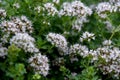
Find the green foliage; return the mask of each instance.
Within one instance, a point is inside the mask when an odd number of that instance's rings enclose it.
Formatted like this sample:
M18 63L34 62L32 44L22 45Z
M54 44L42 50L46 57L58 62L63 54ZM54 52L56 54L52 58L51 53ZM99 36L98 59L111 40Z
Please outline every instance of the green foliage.
M41 78L40 74L37 74L33 75L33 80L40 80Z
M14 79L15 80L23 80L24 79L24 75L26 72L26 70L24 64L20 63L18 63L14 65L10 65L10 66L6 74L8 76Z
M90 66L88 67L87 68L82 70L81 74L73 75L68 76L70 80L98 80L99 79L97 75L96 76L96 71L94 67Z
M60 66L60 70L64 76L65 76L69 74L70 74L69 68L68 70L65 66Z
M84 80L98 80L98 76L96 76L96 69L95 71L94 67L87 67L87 69L85 69L81 72L83 73L81 74L79 79Z
M109 74L107 75L103 75L102 72L97 69L98 64L107 64L105 60L100 56L98 57L99 61L94 63L92 62L91 61L93 57L92 55L83 58L80 54L82 53L76 53L70 56L69 55L60 55L59 53L59 49L46 40L46 35L51 32L60 34L64 36L65 37L69 47L77 43L87 46L90 50L94 50L100 47L101 47L102 41L107 40L105 39L111 40L114 42L112 44L116 47L120 48L120 24L119 19L120 21L120 16L119 12L115 13L107 13L107 18L105 19L100 18L96 12L95 13L95 9L93 9L93 14L90 16L86 16L89 21L85 23L82 25L82 29L79 33L77 30L73 30L72 27L73 23L75 22L78 17L74 16L64 16L60 17L59 15L52 16L50 15L46 15L48 14L45 8L41 9L39 13L34 9L38 6L42 7L43 8L45 3L50 2L52 2L52 0L2 0L2 2L0 2L0 7L5 9L7 14L7 16L3 19L1 17L1 12L0 15L0 23L5 20L5 21L9 21L13 17L20 16L24 15L31 21L33 29L33 33L29 34L30 35L35 39L35 46L39 49L41 54L48 56L50 68L49 73L47 76L42 76L41 74L35 73L32 67L28 64L28 60L30 56L32 56L37 53L32 53L26 52L22 49L13 44L7 43L3 43L3 47L5 47L8 49L8 53L4 58L0 57L0 80L97 80L101 79L106 80L116 80L116 78L112 77L113 76ZM86 40L82 42L81 43L79 39L85 31L88 31L95 34L96 39L89 42ZM108 0L81 0L84 4L90 7L95 6L99 3L101 2L110 1ZM75 0L60 0L60 1L59 5L54 3L54 5L59 11L62 7L61 5L65 2L71 2ZM104 23L105 21L109 21L112 25L113 29L110 31L107 30ZM14 3L18 3L20 4L20 8L16 9L13 5ZM2 38L5 33L6 35L6 32L1 32L1 27L0 29L0 37ZM75 61L71 61L71 57L72 58L78 59ZM15 34L11 34L8 39L8 40ZM0 43L2 43L2 41L0 38ZM64 33L67 32L69 33ZM1 45L0 48L1 50Z
M19 56L19 52L20 54L21 49L17 47L13 44L14 45L9 46L8 49L8 61L10 61L12 63L16 61L17 61L17 60Z
M13 44L14 45L9 46L8 49L8 53L7 60L3 63L5 64L1 65L3 71L5 71L6 78L7 80L7 77L13 78L15 80L23 80L24 78L25 72L26 74L26 69L24 64L22 63L17 62L19 61L19 58L17 57L21 57L19 55L21 50L22 49L20 49Z

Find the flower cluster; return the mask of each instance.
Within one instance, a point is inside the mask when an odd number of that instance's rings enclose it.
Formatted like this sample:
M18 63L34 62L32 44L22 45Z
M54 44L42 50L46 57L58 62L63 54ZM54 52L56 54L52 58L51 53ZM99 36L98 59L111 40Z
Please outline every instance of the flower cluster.
M48 13L48 15L52 15L53 16L58 13L58 10L55 8L53 3L47 3L45 4L44 5L44 6Z
M103 73L104 74L113 74L113 76L119 78L120 70L120 60L119 62L120 58L120 49L116 47L115 48L112 44L111 46L112 41L110 40L105 40L103 43L103 47L98 48L95 50L90 50L88 54L91 55L92 55L93 59L92 57L92 62L97 62L98 66L97 64L98 69L100 69Z
M104 24L106 25L106 29L110 32L112 32L114 30L114 26L112 25L110 21L105 21Z
M83 4L80 0L66 0L68 1L60 0L42 0L41 2L38 0L27 0L23 1L19 0L12 0L12 4L10 0L0 0L0 33L1 31L0 38L0 59L1 57L0 65L6 66L0 68L0 71L2 75L1 79L4 79L5 75L7 79L14 79L18 78L22 76L24 77L24 73L21 73L20 76L16 75L18 73L14 73L15 76L11 76L12 69L19 68L19 62L22 61L23 69L20 71L24 70L24 72L28 71L32 72L30 74L26 74L25 79L30 76L34 78L38 77L42 79L63 79L67 80L71 79L75 79L87 80L86 76L95 78L90 78L91 80L96 79L100 77L102 78L107 77L107 79L110 74L110 79L117 79L119 80L120 76L120 50L119 46L120 38L119 32L120 28L118 19L119 21L120 15L119 17L120 7L120 0L108 0L108 2L101 2L96 5L96 4L89 5L89 2L85 5L83 0ZM16 55L10 55L9 52L13 53L17 51L19 54L19 49L20 47L20 54L25 54L25 55L14 54ZM11 50L15 47L10 45L14 44L18 48ZM26 60L30 64L26 66ZM33 75L33 70L37 74ZM104 40L103 43L102 41L100 45L100 40ZM98 74L102 72L103 76ZM61 73L62 73L62 75L55 77ZM16 16L19 15L25 15L27 16ZM56 51L57 55L53 55ZM9 69L5 69L7 65ZM37 31L34 34L33 30ZM42 55L42 53L46 54L48 55ZM94 70L101 72L94 72ZM40 32L42 34L36 34ZM49 56L50 62L47 56ZM51 26L49 28L46 26ZM50 67L51 70L49 74ZM81 70L80 72L76 70ZM94 1L97 3L95 0L91 0ZM19 59L22 57L22 59L20 60ZM18 11L17 13L14 11ZM70 27L68 28L64 26ZM59 26L59 30L57 30ZM103 39L110 39L106 40ZM14 58L14 60L11 59Z
M30 66L34 68L35 73L38 73L44 75L42 76L46 76L48 74L49 68L48 59L45 55L41 55L41 53L37 53L39 54L35 54L34 56L30 57L28 61L30 64Z
M116 12L117 10L119 13L120 9L120 0L110 0L108 1L112 4L110 5L114 5L113 6Z
M10 33L5 33L7 34L4 34L0 40L3 42L1 43L8 43L9 41Z
M10 39L10 44L14 44L18 47L23 49L24 51L25 49L25 52L35 53L40 51L35 47L34 42L35 42L34 38L29 35L26 33L18 33Z
M64 2L62 6L62 8L59 13L60 16L64 16L62 15L69 16L76 16L81 17L82 16L91 15L92 14L92 10L86 6L80 1L74 1L70 3L68 2Z
M75 55L76 55L76 53L80 55L81 56L85 57L89 55L88 54L89 51L87 47L80 44L73 44L75 45L71 45L69 51L69 55L72 55L70 54Z
M108 46L112 44L112 41L110 40L105 40L105 42L104 40L102 44L105 46Z
M120 1L120 0L109 0L110 3L115 3Z
M20 8L20 4L18 3L14 3L13 6L14 7L17 9Z
M118 8L120 7L120 0L109 0L109 2L113 5Z
M98 15L102 18L106 18L107 17L107 13L117 12L118 6L119 5L113 5L109 2L102 2L98 4L96 8L96 11Z
M6 54L7 55L9 53L7 51L9 50L7 48L2 46L2 44L0 44L0 57L4 58Z
M92 33L90 33L86 31L86 33L85 31L81 37L80 36L80 41L83 42L84 40L91 41L91 39L95 40L95 35Z
M106 62L103 62L99 63L99 67L101 70L102 72L103 70L103 74L114 73L114 76L117 77L119 76L120 72L120 61L119 63L120 55L120 50L118 48L112 47L114 48L110 48L102 47L104 48L100 48L98 49L99 53L98 56L99 56Z
M81 31L81 29L83 25L83 23L88 22L88 21L85 17L81 17L81 18L76 19L72 26L72 29L79 31L77 32Z
M41 13L39 12L44 11L44 8L42 6L38 6L34 8L35 12L37 11L37 13Z
M31 68L32 66L35 72L43 75L46 76L48 73L49 68L48 59L46 56L40 54L38 47L37 49L36 47L34 43L35 43L35 39L28 34L28 33L32 33L33 32L32 23L32 22L28 20L26 16L22 16L20 17L13 17L9 19L11 20L7 21L5 20L1 22L0 26L1 30L4 34L5 35L2 35L1 41L4 43L9 43L11 44L9 45L14 44L18 47L22 49L27 53L27 52L31 53L35 53L34 55L30 57L28 63L29 61ZM3 56L7 55L7 48L5 47L0 47L0 57L5 57ZM15 3L17 4L13 4L13 5L15 8L19 8L20 7L19 4ZM1 16L2 14L2 9L0 14ZM3 11L4 13L4 10Z
M5 16L6 18L6 13L5 9L0 8L0 17L4 18Z
M61 0L53 0L53 3L58 4L60 1Z
M96 11L98 15L102 18L106 18L107 14L106 16L105 12L112 12L112 5L108 2L102 2L101 4L100 2L96 8Z
M96 65L98 69L100 69L103 73L104 74L113 74L113 77L115 77L119 78L120 70L120 61L119 63L120 57L120 49L116 47L115 48L112 44L112 41L110 40L106 40L102 42L103 46L103 47L98 48L95 50L90 50L85 46L81 46L83 45L77 44L71 45L69 51L69 55L72 55L70 56L72 61L76 59L77 60L79 60L75 57L77 54L83 57L84 58L91 55L92 57L92 58L91 62L94 63L92 62L96 63L97 61L97 65Z
M20 18L18 17L11 17L13 18L9 21L2 21L0 27L1 25L1 28L3 32L6 32L9 33L7 32L15 34L16 33L23 33L27 32L32 33L33 30L31 21L28 20L26 16L21 16Z
M51 42L52 45L56 45L54 46L57 47L61 55L64 53L64 55L68 53L67 42L64 36L63 36L59 34L53 33L49 33L46 38L47 38L48 41Z
M88 51L89 51L87 47L80 44L73 44L75 45L71 45L69 49L69 55L71 62L78 61L77 55L84 57L88 56Z
M118 10L116 11L120 11L120 0L119 0L115 2L113 2L113 6Z

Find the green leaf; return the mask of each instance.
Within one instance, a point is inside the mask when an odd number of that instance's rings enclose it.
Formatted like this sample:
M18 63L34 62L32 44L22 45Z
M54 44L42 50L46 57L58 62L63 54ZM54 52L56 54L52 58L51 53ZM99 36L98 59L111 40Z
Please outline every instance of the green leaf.
M41 75L37 73L33 75L33 80L40 80L41 76Z
M19 56L19 51L20 53L21 49L17 47L13 44L12 45L8 47L8 60L10 60L12 62L16 61L18 56Z
M26 70L24 64L20 63L18 63L9 67L8 68L7 74L6 75L16 80L23 80L24 76L24 75L26 72Z

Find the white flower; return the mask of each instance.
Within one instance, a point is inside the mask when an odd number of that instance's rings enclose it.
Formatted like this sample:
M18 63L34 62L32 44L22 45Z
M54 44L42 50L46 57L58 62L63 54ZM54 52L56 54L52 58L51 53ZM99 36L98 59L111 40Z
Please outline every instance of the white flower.
M80 36L80 40L82 43L85 39L86 40L89 42L91 41L91 39L95 40L95 35L92 33L90 33L86 31L86 33L85 31L81 37Z
M34 38L29 35L26 33L17 33L16 35L11 38L13 39L10 39L10 44L14 44L18 47L23 49L24 50L26 51L24 52L36 53L34 52L39 52L39 50L35 47L34 42L35 42Z
M74 55L78 54L83 57L89 56L88 55L88 53L89 51L87 47L79 44L73 44L75 45L71 45L69 51L69 55L72 55L70 54Z
M116 47L112 46L103 46L105 47L101 47L97 49L93 52L94 51L88 53L93 56L92 62L96 62L96 60L98 64L99 63L98 65L97 63L97 67L104 73L102 74L111 74L115 77L119 78L120 74L119 76L120 72L120 49ZM107 40L102 43L106 45L107 43L107 45L112 43L111 42L110 40ZM101 61L102 60L104 61Z
M6 17L6 13L5 9L0 8L0 17Z
M61 0L53 0L53 3L58 4L60 1Z
M114 26L110 23L112 22L106 21L103 23L106 24L106 29L110 32L112 32L114 28Z
M91 61L92 63L97 60L98 60L98 51L94 50L90 50L88 54L88 55L92 55L92 60Z
M34 54L34 56L31 56L28 61L29 64L30 62L30 66L33 67L33 68L35 72L36 73L43 74L41 75L46 76L48 74L49 68L48 59L45 55L41 55L41 53L37 53L39 54Z
M85 18L87 17L80 17L82 18L77 18L77 21L76 19L72 26L72 29L79 31L77 32L81 31L81 29L83 25L83 23L87 22L89 21Z
M3 35L1 39L2 43L6 43L10 41L9 40L10 35L7 31L7 33Z
M82 16L91 15L92 14L92 10L86 6L80 1L74 1L70 3L68 2L64 2L62 6L62 8L59 12L60 17L61 16L65 15L66 16L76 16L81 17Z
M111 45L112 41L110 40L105 40L105 42L104 40L102 44L105 46Z
M120 2L120 0L109 0L110 3L115 3Z
M19 7L20 9L20 7L19 3L14 3L13 6L14 7L18 9Z
M7 51L9 50L5 47L4 48L0 42L0 57L4 58L8 53Z
M104 74L108 74L114 72L114 75L118 74L120 74L120 61L119 63L120 55L120 50L117 48L103 48L105 49L102 48L98 50L100 50L100 52L99 57L100 55L102 59L103 58L106 62L106 64L102 63L104 64L100 63L102 64L99 64L99 66L101 70L102 72L103 70ZM114 66L113 67L113 65L114 65ZM119 76L120 75L118 75L118 76Z
M68 50L67 46L67 42L64 36L63 36L59 34L53 33L49 33L46 38L47 38L48 41L51 42L52 45L56 45L54 46L57 47L60 52L61 56L64 52L64 54L67 54Z
M21 16L20 18L18 17L11 17L13 18L9 21L2 21L0 26L1 26L2 31L5 32L14 33L12 34L19 33L23 33L27 32L32 33L33 30L31 21L28 20L26 16Z
M116 10L120 11L120 1L119 1L115 3L114 6L116 9Z
M38 6L33 9L39 13L42 12L40 11L44 9L40 6Z
M101 4L100 2L96 8L96 11L98 15L102 18L106 18L107 16L107 12L113 13L111 12L116 12L117 8L113 6L113 5L108 2L101 2Z
M44 4L44 6L48 13L48 15L52 15L53 16L58 13L58 10L53 6L55 5L51 3L48 3Z

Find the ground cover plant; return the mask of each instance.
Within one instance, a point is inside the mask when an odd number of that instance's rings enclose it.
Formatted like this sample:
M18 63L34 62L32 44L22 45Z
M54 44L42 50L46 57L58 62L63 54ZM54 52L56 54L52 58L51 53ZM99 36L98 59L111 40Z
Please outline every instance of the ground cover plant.
M0 80L120 80L120 20L120 0L0 0L0 58Z

